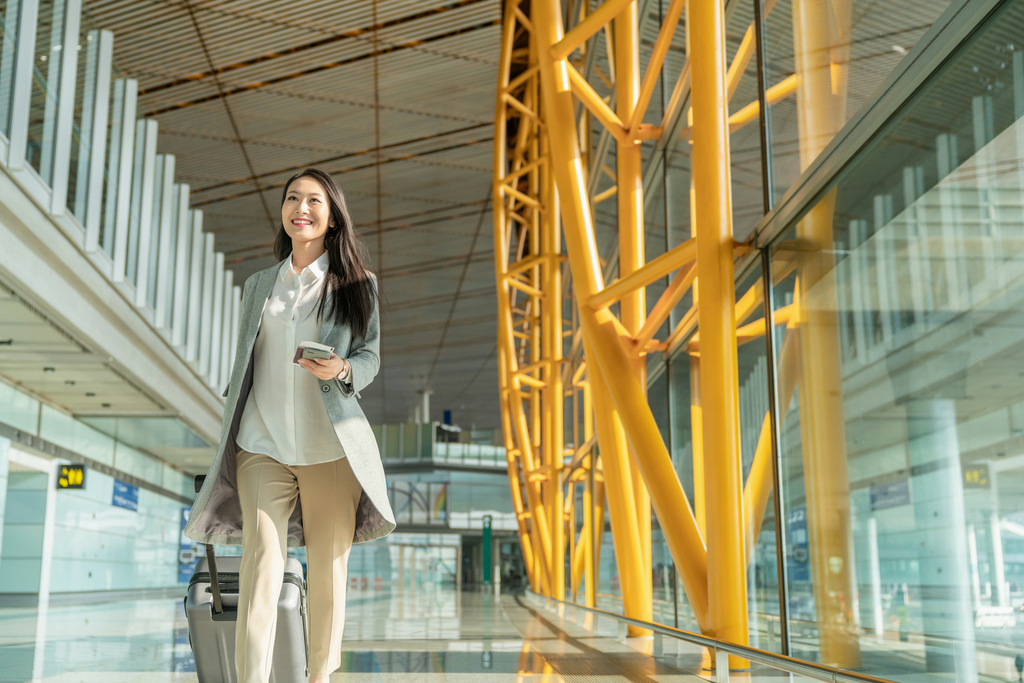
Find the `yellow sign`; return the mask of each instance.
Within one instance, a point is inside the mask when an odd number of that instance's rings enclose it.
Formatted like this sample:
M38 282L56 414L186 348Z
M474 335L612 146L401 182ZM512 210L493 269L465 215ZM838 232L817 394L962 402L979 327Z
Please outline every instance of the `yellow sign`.
M968 465L963 467L964 489L986 489L990 487L989 472L987 464Z
M68 464L66 465L61 465L57 483L58 489L80 489L84 487L84 480L85 466L80 464Z

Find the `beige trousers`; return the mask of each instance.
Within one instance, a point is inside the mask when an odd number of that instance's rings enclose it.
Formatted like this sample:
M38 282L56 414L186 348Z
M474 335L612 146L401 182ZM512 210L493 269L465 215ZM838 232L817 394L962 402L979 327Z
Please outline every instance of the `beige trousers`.
M355 519L361 488L346 458L322 464L298 466L285 465L265 455L249 453L240 449L237 458L237 481L243 520L242 560L240 574L235 659L238 683L268 683L276 634L277 610L287 553L287 525L297 500L301 500L304 534L307 551L307 573L310 650L309 673L311 677L327 676L340 666L340 648L344 624L347 563L354 533Z

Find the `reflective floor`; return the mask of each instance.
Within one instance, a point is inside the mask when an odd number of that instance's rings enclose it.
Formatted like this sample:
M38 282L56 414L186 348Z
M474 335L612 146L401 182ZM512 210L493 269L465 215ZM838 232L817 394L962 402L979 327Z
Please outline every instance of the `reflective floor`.
M427 585L413 590L349 590L343 666L331 679L348 683L557 683L600 675L602 683L699 683L692 675L648 655L652 640L639 638L619 643L614 623L602 624L596 633L509 593L498 597L492 592L461 592ZM47 681L94 683L197 682L181 599L123 601L79 606L50 606L41 621L35 608L0 608L0 681ZM700 653L691 653L689 664L706 680L713 680L709 672L700 672Z

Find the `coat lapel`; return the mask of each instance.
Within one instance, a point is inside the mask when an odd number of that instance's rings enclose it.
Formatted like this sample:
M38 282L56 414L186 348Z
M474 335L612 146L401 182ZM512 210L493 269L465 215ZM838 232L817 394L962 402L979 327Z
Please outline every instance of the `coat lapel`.
M253 291L252 304L249 311L248 328L250 336L250 342L254 339L258 331L264 310L271 294L282 263L277 266L260 272Z

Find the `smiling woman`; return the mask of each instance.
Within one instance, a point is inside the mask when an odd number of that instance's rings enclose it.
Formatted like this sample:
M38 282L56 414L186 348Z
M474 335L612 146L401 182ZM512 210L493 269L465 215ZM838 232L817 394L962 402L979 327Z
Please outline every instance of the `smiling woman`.
M307 546L310 640L308 665L311 683L319 683L340 666L349 550L352 544L382 537L395 528L376 439L356 399L379 370L379 322L375 276L367 266L363 246L357 241L341 189L331 176L314 168L293 176L284 187L276 250L281 262L249 278L245 286L235 362L229 386L219 451L193 509L185 534L201 543L242 544L234 660L239 683L265 683L269 678L287 546ZM312 341L337 350L328 358L294 359L297 346ZM222 653L197 651L197 661L215 661Z

